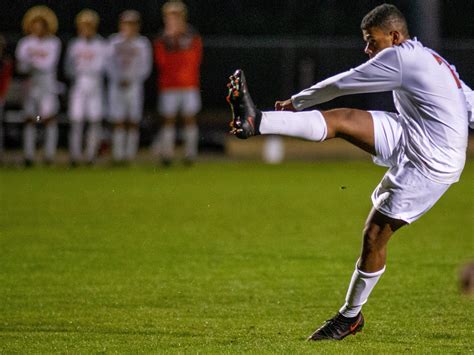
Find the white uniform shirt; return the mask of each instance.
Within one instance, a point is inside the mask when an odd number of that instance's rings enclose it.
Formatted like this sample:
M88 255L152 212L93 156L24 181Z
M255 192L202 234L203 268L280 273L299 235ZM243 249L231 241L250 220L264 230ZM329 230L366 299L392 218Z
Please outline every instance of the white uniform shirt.
M23 73L27 73L31 74L31 94L41 94L45 92L53 93L57 93L56 72L61 49L61 41L55 36L50 36L41 38L31 35L21 38L16 49L15 55L18 63L18 70Z
M400 121L402 128L402 136L399 144L404 154L422 174L433 181L448 184L458 181L465 163L468 133L468 105L457 74L447 62L434 52L415 40L407 40L403 44L383 50L373 58L358 67L325 80L291 97L294 107L299 110L331 100L336 97L349 94L393 91L395 105L400 115Z
M71 78L75 79L76 85L83 86L100 86L102 83L102 77L104 72L106 59L107 48L105 42L101 36L96 36L89 40L85 38L81 37L74 38L70 43L67 50L65 61L65 70L67 75Z
M152 67L152 52L150 42L143 36L138 36L132 39L127 39L118 33L111 36L109 40L108 57L106 69L109 77L111 81L116 83L124 80L133 83L143 83L150 74Z

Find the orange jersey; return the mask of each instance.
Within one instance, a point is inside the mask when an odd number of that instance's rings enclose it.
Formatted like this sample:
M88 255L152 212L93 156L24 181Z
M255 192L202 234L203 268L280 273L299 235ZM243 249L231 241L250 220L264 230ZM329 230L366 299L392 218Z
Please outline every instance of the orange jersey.
M154 56L158 71L158 76L157 81L159 90L174 89L200 88L200 66L202 58L202 41L200 36L191 29L177 39L173 39L163 35L158 38L154 43Z

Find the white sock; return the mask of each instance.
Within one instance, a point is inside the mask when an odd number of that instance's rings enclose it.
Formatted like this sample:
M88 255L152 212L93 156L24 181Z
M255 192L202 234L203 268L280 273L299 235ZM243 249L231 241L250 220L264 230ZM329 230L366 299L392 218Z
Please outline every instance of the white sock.
M72 160L77 161L81 160L82 150L83 122L71 122L69 136L69 146L70 156Z
M116 161L121 161L124 159L125 151L125 146L126 132L124 128L118 127L120 128L115 128L113 131L112 141L113 149L112 147L113 159Z
M196 157L198 152L199 136L199 132L198 127L195 123L194 125L186 125L184 129L185 149L185 156L187 159L194 160Z
M90 122L87 132L86 145L86 160L91 163L96 157L99 144L101 140L101 122Z
M34 123L26 123L24 127L23 136L23 143L24 155L25 159L32 160L34 160L35 156L36 144L36 127Z
M58 135L58 127L57 122L53 121L55 122L51 122L46 126L45 145L45 158L50 161L54 160L56 154Z
M295 112L283 111L276 111L262 112L262 118L259 129L261 134L274 134L283 135L301 138L314 141L323 141L327 135L327 127L326 122L321 112L316 110L314 111Z
M385 267L377 272L370 273L364 272L358 269L357 262L346 296L346 302L339 311L344 316L350 318L357 316L361 310L363 305L367 302L369 296L381 276L385 272Z
M173 126L169 125L165 125L161 130L160 135L160 153L161 157L166 159L170 159L172 158L174 154L174 150L176 133L176 129L174 125Z
M136 128L131 128L127 131L126 152L126 159L130 161L134 159L137 153L138 148L139 144L139 130Z

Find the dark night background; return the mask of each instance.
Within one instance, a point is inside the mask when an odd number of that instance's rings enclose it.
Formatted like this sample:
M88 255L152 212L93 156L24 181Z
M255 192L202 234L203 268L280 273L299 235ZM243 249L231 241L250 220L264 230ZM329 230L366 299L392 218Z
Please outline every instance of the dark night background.
M369 0L336 1L324 0L249 1L245 0L207 1L187 0L190 21L204 37L204 58L202 66L202 93L204 108L202 116L214 111L226 109L225 97L227 76L239 67L245 69L254 100L263 109L270 109L276 99L285 99L299 90L327 77L356 66L367 59L363 52L364 46L360 32L360 21L367 12L385 1ZM424 44L435 48L450 62L456 66L463 80L470 86L474 86L474 0L401 0L388 2L396 5L406 15L412 36L417 36ZM128 8L137 9L143 16L142 31L151 41L162 25L160 9L165 1L151 0L54 0L46 1L24 0L1 0L0 31L6 34L9 41L9 51L13 53L16 41L21 37L21 20L27 9L34 5L44 4L56 11L59 21L59 36L63 42L63 52L68 40L75 34L74 19L77 13L84 8L91 8L97 11L101 17L99 32L105 37L116 31L118 14ZM366 109L393 109L390 92L382 94L361 95L339 98L321 107L325 108L345 106ZM155 71L146 84L146 112L153 112L156 104ZM59 79L63 78L60 66Z

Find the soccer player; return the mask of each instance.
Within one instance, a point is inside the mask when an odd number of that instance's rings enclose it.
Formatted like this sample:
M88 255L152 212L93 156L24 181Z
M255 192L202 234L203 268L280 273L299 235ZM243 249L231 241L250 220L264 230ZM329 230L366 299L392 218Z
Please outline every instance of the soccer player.
M199 90L200 72L200 67L202 55L202 42L201 38L195 29L187 23L187 9L184 3L180 1L168 1L163 5L162 10L164 29L154 44L155 62L158 69L158 86L159 90L158 111L164 118L164 123L159 135L160 153L163 164L168 166L173 158L176 132L176 118L179 113L184 117L185 163L191 163L195 160L198 150L198 127L196 123L196 115L201 107L201 99Z
M25 84L26 92L24 98L23 107L25 118L25 123L23 135L24 155L25 166L31 166L35 159L36 133L36 121L41 121L46 126L45 149L45 163L52 163L56 153L58 130L56 117L59 107L56 71L61 49L61 41L54 35L57 29L57 18L53 11L45 6L35 6L27 11L23 19L23 30L27 36L22 38L19 42L16 49L16 55L18 71L26 75L28 79Z
M113 126L112 140L113 158L115 162L132 161L135 157L139 143L139 124L142 118L143 104L143 86L144 82L150 74L152 63L152 50L148 39L140 35L141 16L136 10L126 10L119 17L119 33L110 36L106 68L109 79L109 114Z
M66 54L65 65L65 72L74 82L69 99L69 117L71 124L69 139L69 145L71 165L76 166L82 159L82 142L84 119L89 120L85 156L87 163L92 164L96 157L101 131L101 120L103 116L103 76L105 67L106 51L106 46L102 37L96 34L99 21L99 16L94 10L84 9L76 17L76 22L78 37L71 40Z
M4 106L6 97L13 72L13 63L10 57L6 53L6 47L7 43L3 35L0 34L0 162L2 162L3 158L4 143L3 124Z
M394 5L383 4L375 8L364 17L361 24L366 53L370 59L362 65L318 83L284 101L276 101L274 112L261 112L253 105L242 70L238 70L230 79L228 100L233 112L233 133L241 139L260 134L277 134L299 137L314 141L322 141L337 137L343 138L373 155L375 162L390 167L372 195L373 208L368 217L363 233L362 251L351 280L344 303L337 314L314 332L308 340L340 339L360 331L365 324L361 309L381 276L385 271L387 243L394 232L405 225L415 221L428 211L453 183L457 182L465 164L468 133L468 111L472 111L463 91L471 91L460 80L454 69L441 56L410 37L404 16ZM379 92L392 91L398 113L349 109L300 111L342 95Z

